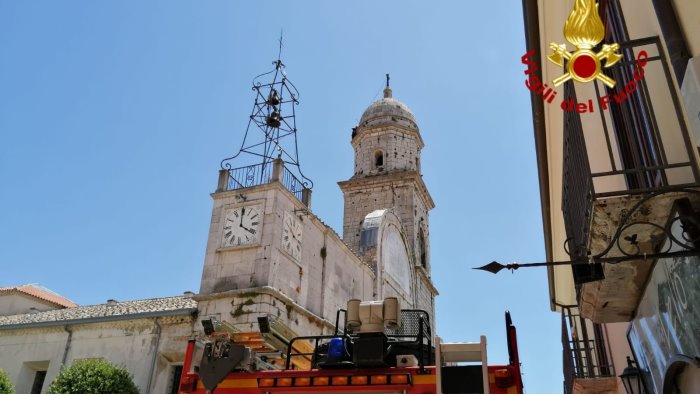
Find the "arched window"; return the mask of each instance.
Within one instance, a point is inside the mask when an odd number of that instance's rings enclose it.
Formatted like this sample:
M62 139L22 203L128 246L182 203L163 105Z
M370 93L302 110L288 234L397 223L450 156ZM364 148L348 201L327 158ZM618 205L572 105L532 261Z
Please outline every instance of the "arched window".
M374 164L376 168L383 167L384 163L384 153L380 150L379 150L374 153Z
M422 231L420 231L419 234L419 247L420 259L420 263L423 268L427 268L427 256L424 236Z

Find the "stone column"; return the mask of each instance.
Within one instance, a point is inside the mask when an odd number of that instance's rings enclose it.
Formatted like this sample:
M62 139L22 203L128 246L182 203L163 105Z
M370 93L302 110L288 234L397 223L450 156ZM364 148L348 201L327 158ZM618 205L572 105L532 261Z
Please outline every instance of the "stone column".
M309 208L310 208L311 199L312 191L311 189L304 187L302 191L302 203Z
M281 182L281 177L283 173L284 167L284 161L280 158L279 157L273 160L272 176L271 177L271 182Z
M218 182L216 192L222 192L227 190L228 186L229 171L226 169L220 169L219 172Z

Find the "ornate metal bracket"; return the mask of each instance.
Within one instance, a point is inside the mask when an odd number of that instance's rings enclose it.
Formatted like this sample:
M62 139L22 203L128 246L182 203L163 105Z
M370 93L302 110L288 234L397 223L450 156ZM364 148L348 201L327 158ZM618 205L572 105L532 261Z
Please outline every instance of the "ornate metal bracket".
M571 265L582 265L600 263L616 264L627 261L646 261L651 262L661 258L666 258L700 256L700 214L693 209L688 198L681 197L675 201L664 226L644 218L649 214L649 203L654 199L666 194L682 192L691 195L700 195L700 190L687 188L678 190L651 193L637 202L628 210L623 210L622 215L616 230L607 245L600 253L592 254L588 251L584 254L579 250L569 251L570 238L565 241L565 249L571 260L519 264L515 262L504 265L495 261L475 269L487 271L495 274L504 269L508 269L512 271L525 267ZM641 234L649 234L649 239L642 239Z

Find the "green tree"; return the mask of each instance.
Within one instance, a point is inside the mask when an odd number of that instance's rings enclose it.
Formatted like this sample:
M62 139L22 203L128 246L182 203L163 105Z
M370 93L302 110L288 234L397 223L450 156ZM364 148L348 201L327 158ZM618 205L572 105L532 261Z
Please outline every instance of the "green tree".
M126 369L114 365L102 359L86 359L74 362L71 366L62 370L51 384L47 392L49 394L139 394L139 390Z
M13 386L4 370L0 368L0 394L15 394L15 391Z

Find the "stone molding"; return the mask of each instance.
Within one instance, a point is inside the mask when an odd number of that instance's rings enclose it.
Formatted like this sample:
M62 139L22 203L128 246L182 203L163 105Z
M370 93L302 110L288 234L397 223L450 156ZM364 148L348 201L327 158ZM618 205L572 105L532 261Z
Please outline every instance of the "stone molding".
M263 286L253 288L229 290L222 292L203 295L195 295L193 298L197 301L207 301L225 298L230 298L242 295L243 294L250 293L267 294L281 301L286 305L291 305L294 311L306 317L311 321L320 326L324 326L329 329L334 329L335 325L331 322L309 311L297 303L291 298L276 289L269 286Z
M420 174L416 171L395 171L376 175L357 177L353 176L350 180L337 182L343 193L349 193L355 191L364 191L369 187L385 185L392 182L401 183L416 182L418 191L425 204L428 211L435 208L435 204Z

